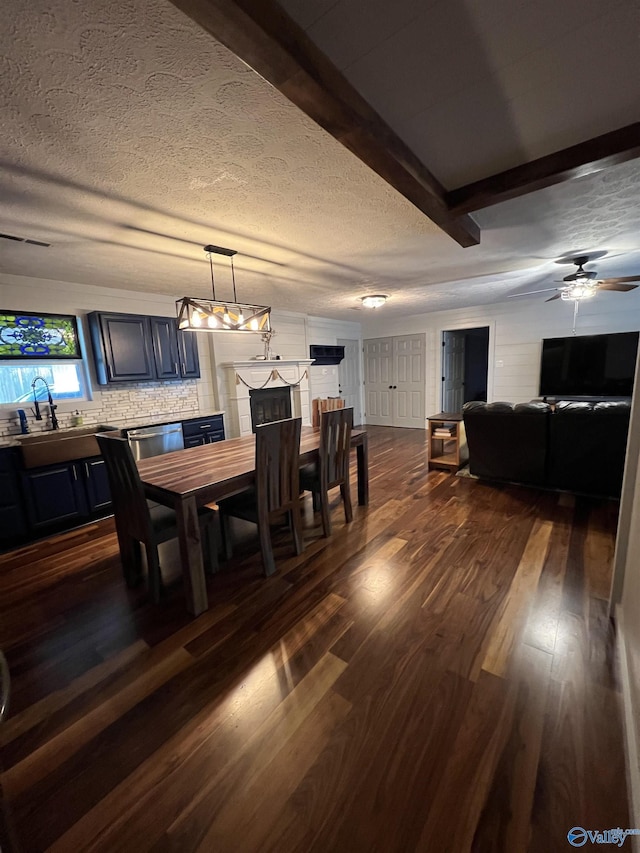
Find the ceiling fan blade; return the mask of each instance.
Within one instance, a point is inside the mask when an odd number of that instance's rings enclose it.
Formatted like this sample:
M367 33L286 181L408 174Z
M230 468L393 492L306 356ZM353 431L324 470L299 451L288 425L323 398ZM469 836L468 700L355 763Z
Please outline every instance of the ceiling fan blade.
M627 292L637 288L639 285L624 284L620 283L616 283L616 280L606 280L598 285L598 290L605 290L623 292Z
M555 295L544 301L547 302L555 300L561 298L561 294L559 293Z
M617 277L600 279L601 284L616 284L635 281L640 281L640 275L633 275L635 276Z
M537 290L516 294L512 294L506 297L509 298L516 298L530 295L540 293L548 292L557 290L560 288L547 288L545 289Z

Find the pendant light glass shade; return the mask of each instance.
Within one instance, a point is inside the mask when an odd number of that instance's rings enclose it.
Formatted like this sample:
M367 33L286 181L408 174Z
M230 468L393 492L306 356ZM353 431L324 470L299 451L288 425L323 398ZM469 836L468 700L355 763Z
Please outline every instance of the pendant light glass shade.
M185 296L176 302L178 328L183 331L240 332L264 333L271 330L270 317L271 307L259 306L240 303L237 299L233 262L234 250L208 245L203 248L209 256L213 299L204 299ZM230 258L233 287L233 299L229 301L216 300L212 254L221 254Z

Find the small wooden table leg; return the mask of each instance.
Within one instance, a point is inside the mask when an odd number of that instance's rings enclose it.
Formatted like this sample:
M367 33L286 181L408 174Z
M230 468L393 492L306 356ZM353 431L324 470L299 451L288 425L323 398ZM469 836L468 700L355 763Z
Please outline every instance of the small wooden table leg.
M357 446L357 471L358 505L368 505L369 497L368 462L368 436L364 434L361 442Z
M201 545L200 529L196 501L192 496L176 503L175 509L177 520L181 562L183 572L188 611L196 616L208 609L208 601L204 568Z

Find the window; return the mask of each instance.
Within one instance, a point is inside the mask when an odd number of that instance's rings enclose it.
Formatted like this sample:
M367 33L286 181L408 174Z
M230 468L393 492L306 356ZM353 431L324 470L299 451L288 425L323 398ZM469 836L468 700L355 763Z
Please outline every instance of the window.
M0 312L0 405L28 403L34 399L33 381L40 375L47 383L55 400L81 400L87 398L86 380L82 362L76 319L73 315L41 314L5 310ZM48 399L44 383L38 382L35 387L38 401Z
M48 383L53 398L57 400L81 400L87 398L82 362L57 362L21 363L0 361L0 404L27 403L35 398L32 383L37 376L41 376ZM47 400L47 392L44 384L39 382L35 387L38 401Z

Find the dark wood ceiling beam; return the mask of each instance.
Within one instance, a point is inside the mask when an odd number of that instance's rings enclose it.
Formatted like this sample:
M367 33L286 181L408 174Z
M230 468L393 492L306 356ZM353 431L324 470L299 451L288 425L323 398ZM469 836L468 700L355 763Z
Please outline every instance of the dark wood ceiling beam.
M640 156L640 123L636 123L486 178L463 186L448 193L446 197L450 210L454 213L462 214L481 209L557 184L597 172Z
M480 242L480 229L468 215L452 214L448 207L445 189L411 150L383 120L300 28L273 0L172 0L173 4L246 63L423 212L437 225L464 248Z

